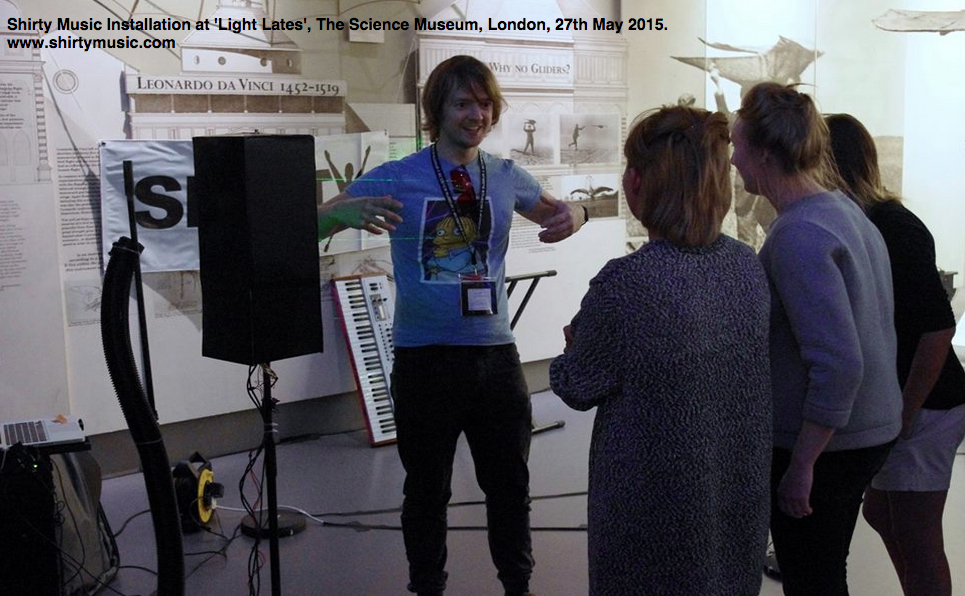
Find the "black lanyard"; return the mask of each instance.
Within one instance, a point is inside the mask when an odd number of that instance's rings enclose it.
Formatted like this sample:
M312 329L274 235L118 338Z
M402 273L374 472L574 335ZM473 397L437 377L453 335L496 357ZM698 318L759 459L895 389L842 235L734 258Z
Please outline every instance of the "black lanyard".
M465 230L458 212L456 202L452 195L437 154L436 144L433 144L430 151L432 162L437 178L438 183L457 227L470 253L474 267L478 265L476 251ZM478 221L476 225L477 232L481 237L486 194L487 175L485 163L477 149L477 160L480 171L480 194L476 196L479 206ZM471 186L472 182L467 170L467 177Z

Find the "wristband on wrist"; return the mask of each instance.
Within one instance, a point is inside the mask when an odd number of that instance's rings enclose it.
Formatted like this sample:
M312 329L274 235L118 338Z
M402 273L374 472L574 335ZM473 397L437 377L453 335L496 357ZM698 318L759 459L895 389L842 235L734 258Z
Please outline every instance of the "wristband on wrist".
M589 215L587 207L585 205L581 205L583 211L584 217L584 224L588 222L590 218Z

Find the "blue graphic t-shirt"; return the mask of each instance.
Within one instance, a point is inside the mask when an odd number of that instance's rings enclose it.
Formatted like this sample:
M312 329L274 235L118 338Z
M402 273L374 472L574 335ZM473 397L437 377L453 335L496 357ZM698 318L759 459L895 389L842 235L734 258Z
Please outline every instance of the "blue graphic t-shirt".
M404 220L390 236L396 292L394 344L401 347L433 345L498 345L512 342L505 289L505 260L513 211L526 212L538 203L541 190L537 180L512 162L480 151L487 170L486 196L482 211L459 212L457 222L440 188L430 157L430 147L405 158L378 166L353 183L345 190L354 197L390 195L404 204L400 214ZM496 279L497 315L464 317L461 313L459 275L476 273ZM474 160L466 165L476 193L480 192L480 171L478 162ZM449 181L449 172L457 166L439 157L444 176L454 199L460 194Z

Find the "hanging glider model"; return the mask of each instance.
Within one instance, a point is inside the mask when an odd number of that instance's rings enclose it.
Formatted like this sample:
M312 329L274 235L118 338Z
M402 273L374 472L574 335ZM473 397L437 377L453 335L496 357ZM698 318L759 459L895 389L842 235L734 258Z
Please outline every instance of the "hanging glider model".
M958 31L965 31L965 10L955 11L917 11L892 9L873 20L874 25L880 29L887 31L902 32L936 32L942 35Z
M784 84L799 83L801 74L822 52L808 48L788 38L781 36L776 44L765 51L753 48L740 47L721 43L713 43L697 38L707 47L720 50L748 54L744 56L729 56L673 57L674 59L709 72L716 67L721 76L746 88L764 81L772 81Z

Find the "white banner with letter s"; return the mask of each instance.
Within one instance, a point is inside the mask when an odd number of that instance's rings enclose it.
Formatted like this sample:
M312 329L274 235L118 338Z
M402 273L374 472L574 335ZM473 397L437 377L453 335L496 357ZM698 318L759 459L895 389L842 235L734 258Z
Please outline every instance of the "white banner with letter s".
M144 247L141 257L142 272L193 270L199 269L196 197L189 197L188 191L194 168L192 140L113 140L100 142L101 173L101 203L102 239L105 266L113 243L121 236L131 236L123 163L131 161L133 198L138 240Z
M145 247L140 259L142 272L200 270L198 239L198 204L204 197L193 196L190 190L194 173L193 144L191 140L111 140L100 143L102 243L105 267L112 244L121 236L131 237L130 223L124 176L124 161L131 161L133 201L139 243ZM384 131L315 137L316 151L316 201L321 202L338 194L353 180L369 169L386 162L388 152L388 137ZM388 236L354 230L341 233L331 254L363 250L388 245Z

